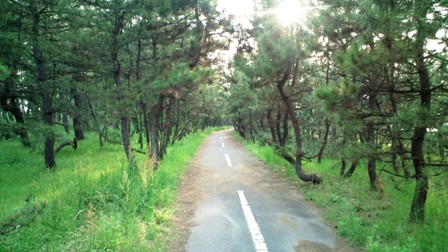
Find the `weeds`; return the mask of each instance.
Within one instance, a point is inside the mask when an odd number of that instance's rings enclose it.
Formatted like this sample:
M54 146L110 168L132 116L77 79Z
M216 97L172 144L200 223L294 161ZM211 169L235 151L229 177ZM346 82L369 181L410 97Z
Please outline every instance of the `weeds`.
M172 206L179 180L205 136L213 130L209 129L186 137L180 142L168 148L166 158L159 165L157 173L152 172L144 155L135 156L135 163L138 169L130 170L121 146L106 145L101 148L97 145L96 137L91 135L79 143L76 151L66 148L58 152L58 167L52 172L47 171L43 166L40 155L23 149L18 141L5 141L0 143L0 210L1 229L6 231L0 235L0 251L162 251L167 250L167 243L170 236L169 226L173 213ZM46 207L38 203L34 211L32 204L22 201L28 195L32 195L35 202L46 202ZM9 229L19 223L24 227L17 229ZM29 216L24 219L17 218L17 216ZM15 215L14 222L10 219L11 215ZM3 154L7 148L8 155ZM13 209L23 209L18 211Z
M323 209L325 218L333 222L337 233L347 238L352 244L362 247L368 251L448 251L446 226L448 225L448 216L446 212L448 208L448 190L443 187L430 187L430 191L426 206L426 222L421 225L409 224L409 212L414 186L414 182L401 181L397 183L396 179L386 174L382 174L383 184L385 189L383 198L378 193L370 191L367 171L361 168L364 164L355 172L351 178L344 179L339 176L338 160L324 160L320 165L314 162L304 163L304 170L311 172L316 172L323 176L325 180L324 184L317 186L299 182L293 168L280 157L269 147L250 143L246 143L246 147L275 170L287 178L297 181L298 190L302 191L305 199L312 201ZM448 178L440 176L431 178L431 184L436 185L444 182Z

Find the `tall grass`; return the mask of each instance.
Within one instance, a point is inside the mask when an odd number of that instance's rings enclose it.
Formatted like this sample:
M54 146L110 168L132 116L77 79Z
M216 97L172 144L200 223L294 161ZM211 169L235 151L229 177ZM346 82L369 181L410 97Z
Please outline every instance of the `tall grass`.
M304 162L304 171L319 173L325 181L322 185L315 186L311 184L300 182L295 173L294 168L274 152L271 147L246 142L246 147L275 170L284 176L297 182L298 188L304 195L306 199L314 202L323 209L325 218L334 223L334 227L339 234L347 238L352 244L363 248L368 251L448 251L448 232L446 232L448 224L448 188L439 185L448 179L446 175L431 178L430 190L426 205L426 220L424 224L409 224L409 213L415 185L414 180L406 181L396 178L384 173L380 174L385 191L383 195L371 191L367 173L366 164L361 163L351 178L342 179L339 175L339 160L325 160L320 164L313 162Z
M80 142L77 150L66 148L57 154L57 168L51 172L45 169L41 155L23 149L18 141L4 141L0 143L0 233L0 251L166 251L169 237L169 224L173 214L172 205L178 182L205 136L213 130L209 129L188 136L168 149L166 157L159 165L157 172L153 173L145 155L136 154L137 169L128 165L121 146L107 144L100 149L94 135Z

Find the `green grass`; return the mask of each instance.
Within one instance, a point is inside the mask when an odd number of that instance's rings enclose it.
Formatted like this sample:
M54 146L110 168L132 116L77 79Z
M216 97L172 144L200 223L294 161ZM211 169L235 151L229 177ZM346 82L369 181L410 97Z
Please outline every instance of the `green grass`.
M169 227L173 214L173 204L178 183L194 154L199 147L204 137L213 130L209 129L188 136L168 149L166 157L159 165L158 171L153 173L144 155L136 154L137 169L130 169L121 146L107 144L100 148L95 135L89 135L87 139L79 142L77 151L66 147L56 155L57 166L54 171L45 170L42 156L24 149L17 140L4 141L0 142L0 232L8 232L0 236L0 251L166 251L170 235Z
M316 186L308 183L300 182L295 173L294 168L274 152L271 147L246 142L246 147L253 153L263 160L277 172L289 179L297 181L298 190L302 192L306 199L314 202L324 211L324 217L334 224L337 233L345 237L352 244L368 251L448 251L448 232L446 232L448 224L448 190L445 183L448 179L446 174L431 178L430 190L425 208L426 214L425 223L420 225L409 223L409 214L415 183L411 181L407 182L384 173L380 173L385 191L383 198L376 192L370 191L366 165L361 163L351 178L343 179L339 177L339 160L325 160L320 164L313 162L304 162L304 171L316 173L323 177L324 183Z

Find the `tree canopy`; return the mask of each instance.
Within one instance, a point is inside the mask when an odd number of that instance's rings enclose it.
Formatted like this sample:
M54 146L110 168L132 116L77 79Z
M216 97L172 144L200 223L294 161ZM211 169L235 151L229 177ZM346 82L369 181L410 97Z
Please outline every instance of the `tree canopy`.
M122 145L124 153L132 165L135 153L145 154L151 161L151 167L156 171L158 161L164 157L167 146L181 139L189 133L211 126L231 124L240 135L248 140L270 145L295 168L296 173L301 180L319 184L326 180L318 174L308 173L302 167L303 160L329 158L341 160L340 175L350 177L362 160L366 161L371 191L382 191L378 172L384 172L408 180L415 180L416 186L409 217L412 222L423 222L430 177L446 173L447 106L448 50L448 5L438 1L324 0L304 2L296 8L307 10L302 19L287 23L280 20L277 11L279 2L267 0L256 1L249 26L236 25L226 16L216 10L216 0L107 1L103 0L52 1L36 0L9 0L0 2L0 134L1 138L19 137L23 145L43 153L46 168L53 169L57 163L55 155L58 149L68 145L74 146L90 132L97 134L100 146L106 141ZM237 43L236 52L231 62L227 62L218 54L231 49ZM67 132L73 132L73 140L61 139L59 125ZM351 162L350 169L345 171L347 161ZM137 135L138 143L131 141Z

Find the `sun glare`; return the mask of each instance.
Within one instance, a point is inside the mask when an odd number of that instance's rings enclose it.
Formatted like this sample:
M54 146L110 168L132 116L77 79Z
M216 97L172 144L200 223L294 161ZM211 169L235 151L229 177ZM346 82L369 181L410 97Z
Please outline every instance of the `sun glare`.
M295 23L299 23L305 21L306 19L306 8L303 6L301 6L300 1L296 0L283 0L275 10L274 13L278 21L281 25L287 26Z

